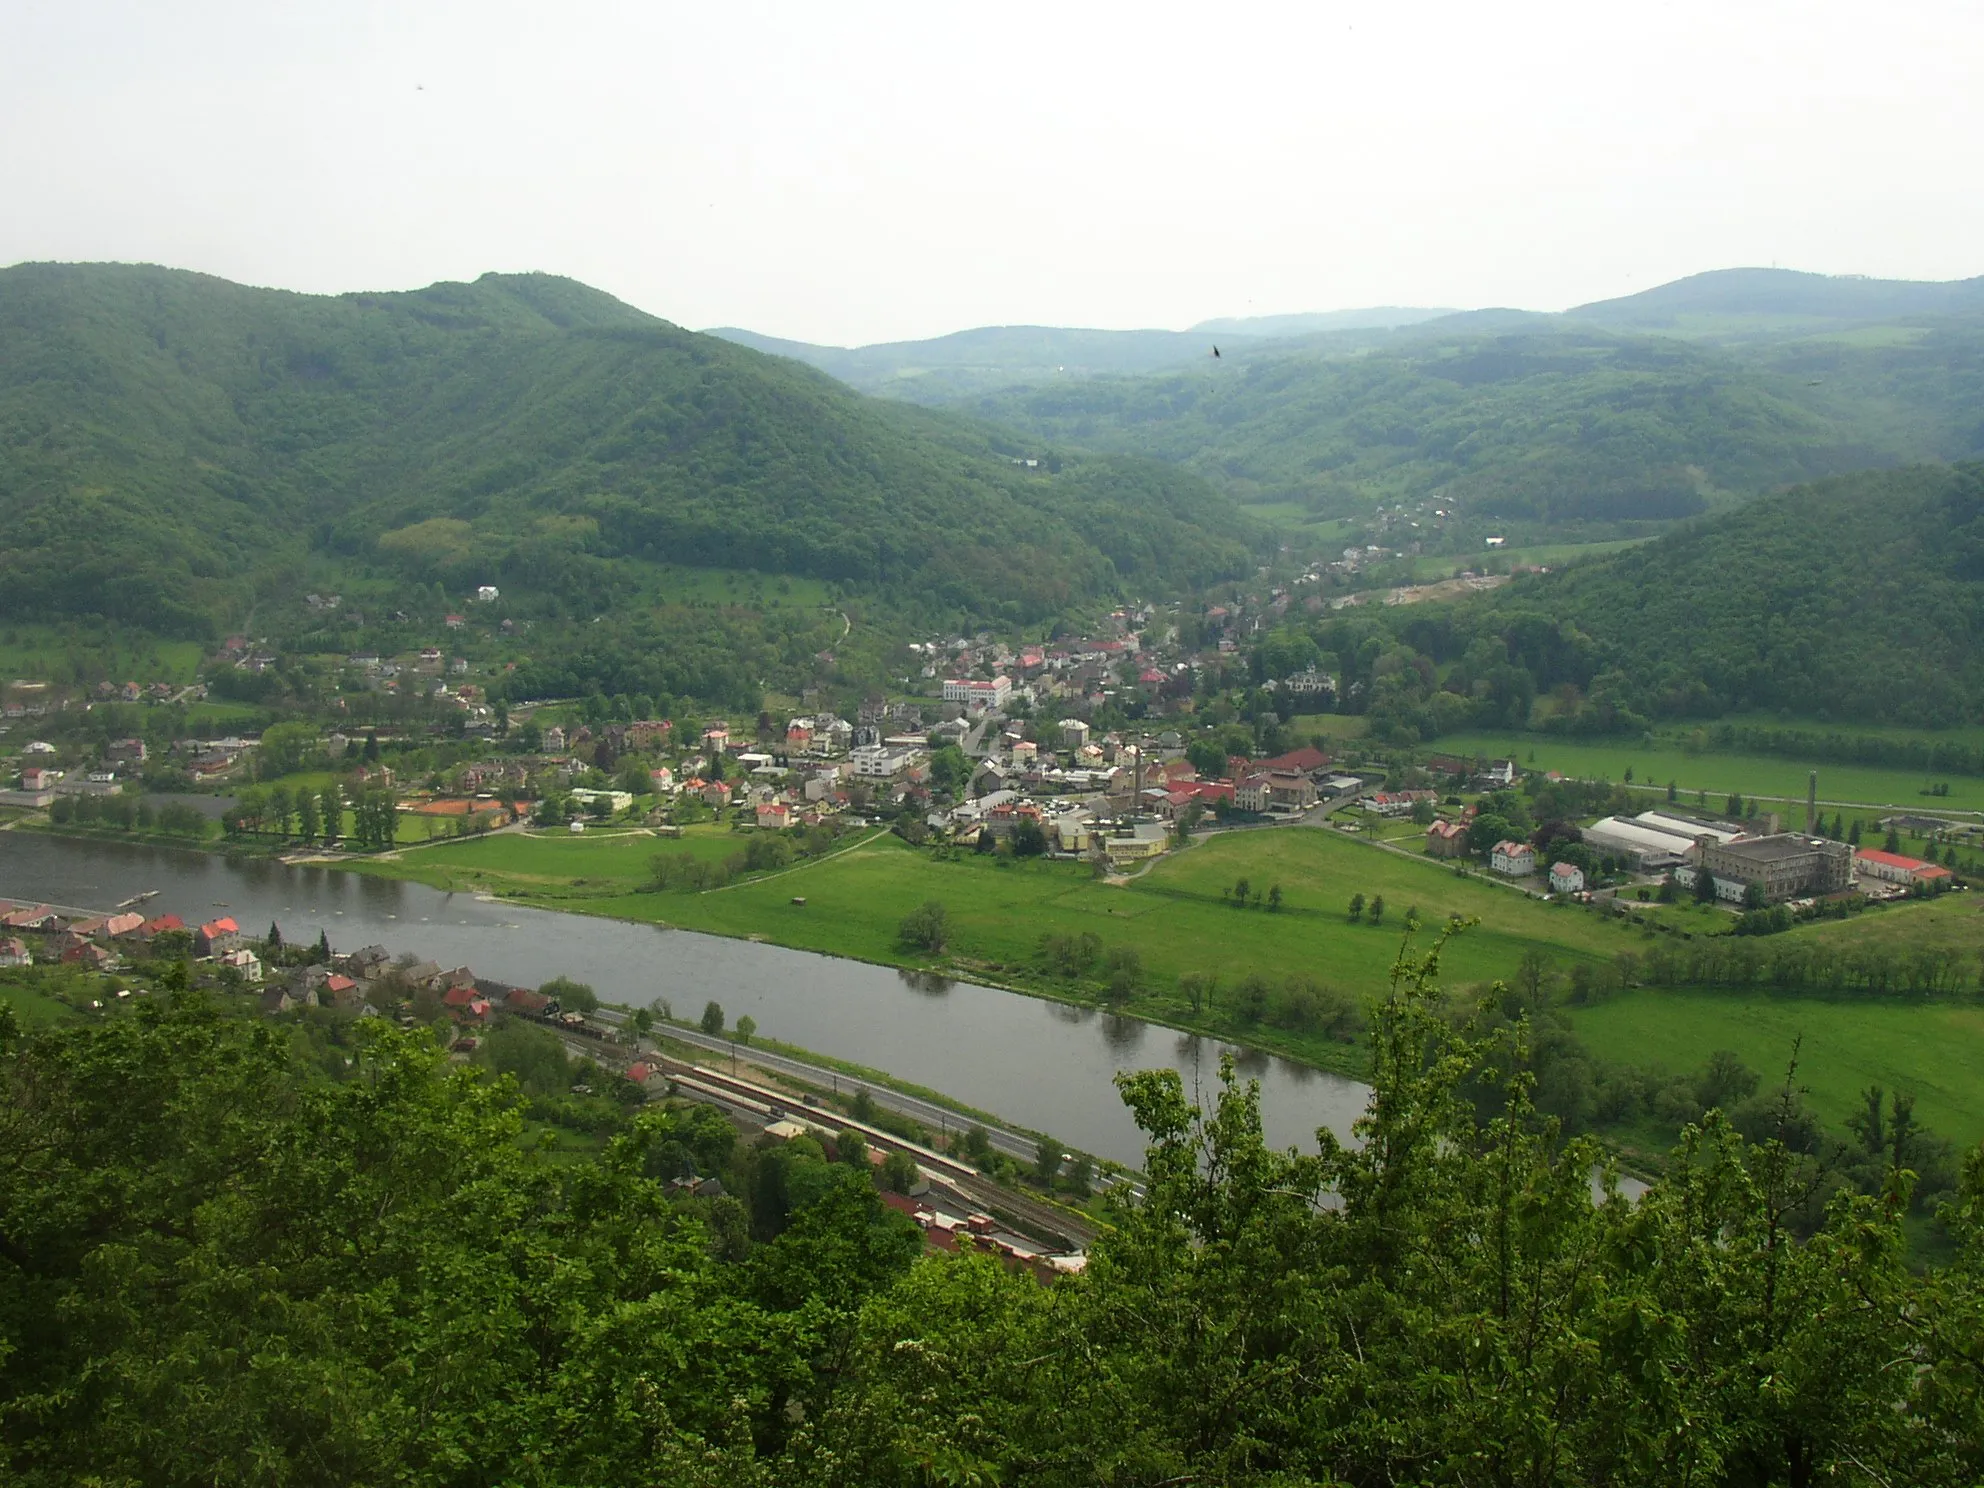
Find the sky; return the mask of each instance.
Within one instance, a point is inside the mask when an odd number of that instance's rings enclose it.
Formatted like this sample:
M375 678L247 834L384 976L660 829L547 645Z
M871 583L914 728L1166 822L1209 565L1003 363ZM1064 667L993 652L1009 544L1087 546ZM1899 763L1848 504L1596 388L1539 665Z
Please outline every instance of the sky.
M1204 318L1378 305L1570 307L1716 267L1763 265L1930 280L1983 274L1984 6L1968 0L1663 3L1125 4L509 3L0 0L0 260L143 260L306 292L399 289L496 270L561 272L694 329L726 324L831 345L915 338L986 323L1182 328Z

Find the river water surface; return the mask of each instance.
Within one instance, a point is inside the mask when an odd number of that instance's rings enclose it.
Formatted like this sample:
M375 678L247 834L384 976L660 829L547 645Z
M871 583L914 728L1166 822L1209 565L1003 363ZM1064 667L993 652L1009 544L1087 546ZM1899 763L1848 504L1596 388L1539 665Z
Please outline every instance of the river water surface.
M227 913L254 937L276 922L287 941L315 940L322 929L339 952L375 943L508 983L534 986L562 974L590 984L607 1000L639 1006L666 997L678 1016L694 1016L713 998L731 1021L748 1012L767 1036L888 1072L1102 1157L1141 1167L1144 1144L1111 1082L1118 1071L1168 1067L1181 1071L1187 1091L1216 1089L1220 1055L1231 1051L1243 1076L1260 1081L1263 1124L1270 1143L1312 1150L1319 1126L1345 1135L1369 1094L1364 1084L1308 1066L1123 1017L960 982L938 984L865 963L691 932L532 909L324 867L14 831L0 833L0 897L100 910L148 889L161 891L145 910L177 913L190 924Z

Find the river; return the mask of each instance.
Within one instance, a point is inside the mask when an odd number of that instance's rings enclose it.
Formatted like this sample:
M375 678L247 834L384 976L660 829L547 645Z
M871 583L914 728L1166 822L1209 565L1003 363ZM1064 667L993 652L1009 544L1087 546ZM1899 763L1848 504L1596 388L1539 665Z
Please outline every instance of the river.
M321 929L340 952L375 943L512 984L534 986L562 974L590 984L607 1000L639 1006L666 997L678 1015L694 1016L713 998L731 1020L748 1013L769 1037L888 1072L1105 1158L1141 1167L1143 1142L1111 1083L1118 1071L1168 1067L1180 1071L1188 1091L1215 1089L1221 1053L1231 1051L1243 1076L1260 1081L1263 1124L1272 1144L1312 1149L1319 1126L1344 1134L1365 1105L1367 1086L1296 1062L1127 1018L961 982L937 983L865 963L692 932L534 909L334 869L13 830L0 834L0 897L103 910L147 889L161 891L145 910L177 913L191 925L224 912L257 937L274 921L289 941L315 940Z

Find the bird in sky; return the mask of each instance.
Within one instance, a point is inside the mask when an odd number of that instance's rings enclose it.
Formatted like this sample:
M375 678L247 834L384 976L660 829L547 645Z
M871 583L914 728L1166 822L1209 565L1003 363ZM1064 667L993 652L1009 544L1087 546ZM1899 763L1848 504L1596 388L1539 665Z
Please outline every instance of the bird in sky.
M1212 354L1215 359L1221 358L1221 354L1217 345L1214 345L1212 349Z

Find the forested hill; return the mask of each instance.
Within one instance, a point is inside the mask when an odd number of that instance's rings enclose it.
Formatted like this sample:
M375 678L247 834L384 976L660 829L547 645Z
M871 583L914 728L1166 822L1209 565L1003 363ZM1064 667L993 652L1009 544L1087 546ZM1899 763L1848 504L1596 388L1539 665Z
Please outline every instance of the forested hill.
M1731 338L1808 333L1823 328L1956 315L1984 316L1984 277L1955 281L1904 281L1828 275L1773 268L1735 268L1695 274L1633 295L1582 305L1565 313L1571 318L1614 327Z
M1560 528L1580 523L1669 520L1702 512L1717 501L1859 468L1968 452L1967 435L1947 431L1941 414L1900 425L1892 408L1679 339L1626 335L1530 316L1507 328L1470 315L1396 334L1386 347L1358 356L1320 356L1269 346L1174 375L1019 389L960 405L1044 439L1150 453L1199 471L1242 497L1296 501L1324 515L1362 512L1379 502L1439 500L1481 516Z
M99 614L180 634L204 634L287 580L309 549L454 585L483 581L588 591L598 564L642 558L809 575L885 592L930 610L1014 620L1044 615L1131 578L1144 585L1201 582L1245 567L1252 528L1227 499L1184 472L1105 456L1015 464L1037 447L994 448L1000 437L961 419L867 399L810 370L668 324L567 279L498 275L406 293L319 297L247 288L196 274L142 266L20 265L0 274L0 616Z
M1515 585L1499 594L1489 611L1519 629L1522 617L1541 615L1570 637L1610 703L1650 717L1701 717L1745 709L1787 710L1798 717L1925 727L1984 720L1984 464L1863 473L1762 500L1623 553ZM1545 692L1565 679L1545 674L1535 680Z

